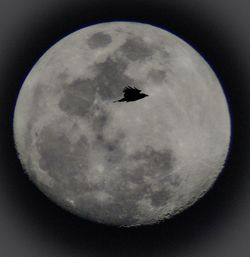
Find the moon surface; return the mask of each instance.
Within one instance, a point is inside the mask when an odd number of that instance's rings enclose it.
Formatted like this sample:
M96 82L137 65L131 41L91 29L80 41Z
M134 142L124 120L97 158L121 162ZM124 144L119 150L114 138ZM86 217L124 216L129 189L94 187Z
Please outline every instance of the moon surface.
M230 139L230 118L226 100L220 84L213 71L201 56L183 40L164 30L147 24L132 22L108 22L87 27L72 33L55 44L39 59L30 72L23 84L17 100L14 116L14 136L17 150L22 164L26 172L39 189L56 203L76 215L95 222L119 226L132 226L152 224L171 217L192 205L208 191L222 170L228 151ZM127 86L135 86L149 96L134 102L113 103L123 96L122 90Z

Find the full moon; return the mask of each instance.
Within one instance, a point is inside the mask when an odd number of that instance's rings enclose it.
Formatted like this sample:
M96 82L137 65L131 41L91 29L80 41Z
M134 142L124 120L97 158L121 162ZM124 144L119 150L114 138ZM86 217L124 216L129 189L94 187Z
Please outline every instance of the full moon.
M45 195L60 206L85 219L110 225L121 226L134 226L152 224L171 217L192 205L209 190L222 170L228 151L230 139L230 118L226 100L221 86L215 74L203 58L183 40L165 30L148 24L133 22L108 22L94 25L81 29L63 38L49 49L36 63L24 81L17 100L14 116L14 135L17 151L23 167L29 177ZM124 88L129 86L137 88L149 96L136 101L126 102L117 102L123 95Z

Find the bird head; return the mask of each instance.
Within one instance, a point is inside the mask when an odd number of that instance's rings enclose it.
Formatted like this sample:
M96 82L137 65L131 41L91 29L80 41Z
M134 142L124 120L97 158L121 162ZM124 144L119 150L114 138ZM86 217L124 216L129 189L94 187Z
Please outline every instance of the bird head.
M147 97L149 95L142 93L140 94L141 98Z

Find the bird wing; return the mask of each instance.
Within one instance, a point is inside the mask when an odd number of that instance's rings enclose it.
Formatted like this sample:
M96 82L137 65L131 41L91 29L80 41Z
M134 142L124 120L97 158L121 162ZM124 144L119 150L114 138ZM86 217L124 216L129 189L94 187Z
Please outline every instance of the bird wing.
M142 91L140 90L135 87L133 87L133 91L134 90L138 93Z
M126 86L128 87L125 87L123 91L124 95L124 97L127 97L132 95L137 94L142 91L140 90L135 87L132 88L131 86Z
M123 91L125 93L132 89L132 87L128 86L124 88Z

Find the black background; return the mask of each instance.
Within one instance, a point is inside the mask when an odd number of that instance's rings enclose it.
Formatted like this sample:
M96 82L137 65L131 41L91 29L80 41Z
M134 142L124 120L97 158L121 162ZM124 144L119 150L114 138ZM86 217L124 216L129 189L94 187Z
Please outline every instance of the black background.
M250 204L249 141L250 65L250 0L208 0L144 1L132 0L126 1L44 0L0 1L0 257L7 257L113 257L225 257L250 257ZM207 61L215 71L222 85L229 104L232 124L232 141L226 165L214 186L202 199L189 209L172 219L153 226L125 229L106 226L85 221L66 212L46 198L28 179L21 167L14 148L12 125L13 113L16 99L23 81L39 57L53 44L66 35L82 27L100 22L115 20L128 20L148 23L166 29L182 38L194 47Z

